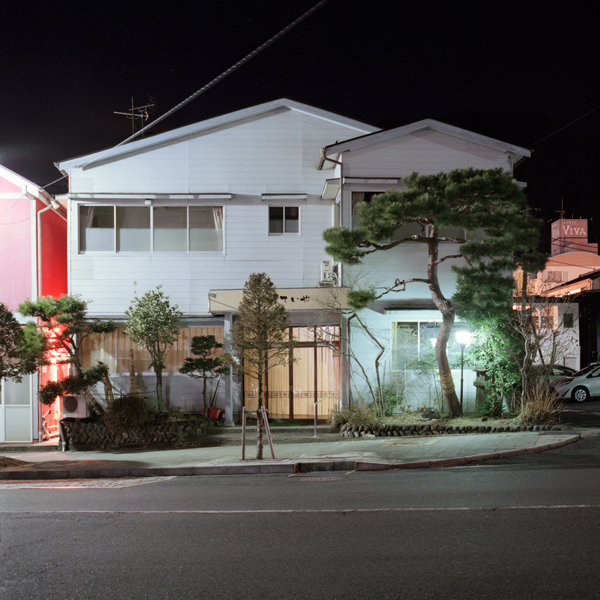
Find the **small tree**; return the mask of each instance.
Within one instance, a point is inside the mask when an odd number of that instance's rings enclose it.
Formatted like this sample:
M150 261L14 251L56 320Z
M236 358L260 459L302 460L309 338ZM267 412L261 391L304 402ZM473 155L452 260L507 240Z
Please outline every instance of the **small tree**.
M211 335L205 336L193 336L191 346L191 353L199 358L193 358L189 357L185 359L184 364L179 370L180 373L189 375L190 377L203 380L204 415L208 417L208 409L213 405L218 387L218 381L212 401L209 401L207 394L207 385L209 380L218 378L219 382L222 375L227 375L230 370L224 363L222 357L214 357L215 351L223 348L223 344L217 342L215 336Z
M2 379L11 379L21 382L22 376L35 372L38 365L42 363L46 347L44 337L37 330L33 323L28 323L23 329L12 313L4 304L0 302L0 387Z
M467 266L454 269L457 273L457 298L465 305L505 305L510 302L512 293L512 278L505 275L521 264L533 265L543 263L535 252L539 236L539 223L527 216L526 200L521 189L513 180L511 174L500 169L480 170L469 168L422 176L415 172L402 180L407 189L401 192L393 190L374 196L370 203L365 202L357 206L362 226L352 230L342 227L336 227L325 230L323 236L328 245L325 250L335 259L350 265L360 264L367 254L390 250L401 244L424 244L427 249L427 265L421 278L395 278L394 284L378 293L374 289L358 290L349 294L349 302L355 310L368 306L371 302L389 293L404 290L408 283L423 283L429 287L431 298L441 314L442 320L435 348L442 389L447 407L453 417L461 412L447 356L447 347L456 314L455 303L442 292L438 274L439 265L447 260L465 259ZM443 227L459 228L468 231L484 230L486 238L477 240L443 233ZM454 242L451 254L440 256L440 242ZM402 227L416 224L418 232L403 235Z
M97 413L102 414L104 409L95 401L88 387L101 381L108 372L108 367L103 363L84 369L81 363L80 351L83 340L94 333L108 333L116 331L116 324L111 321L102 321L88 318L87 313L88 302L75 295L62 295L59 299L50 296L40 297L35 301L29 300L19 305L19 312L24 315L39 318L41 325L41 330L49 350L54 352L57 357L57 364L67 364L72 365L74 373L60 382L48 382L39 393L40 402L51 405L57 395L67 393L74 394L84 392L88 402Z
M166 356L179 335L178 325L183 313L179 310L177 305L171 305L170 300L162 291L162 286L157 286L156 290L150 290L140 297L136 294L130 306L125 312L128 318L125 331L132 341L146 349L150 353L151 359L150 366L154 369L156 377L156 387L158 410L163 411L163 398L162 375L165 365Z
M291 352L295 344L289 339L289 321L286 310L278 301L278 293L270 278L265 273L251 274L245 285L237 317L231 329L231 344L236 356L229 359L239 371L257 380L258 384L258 410L264 405L264 378L269 369L292 361ZM261 460L263 456L262 421L259 413L257 421L257 460Z

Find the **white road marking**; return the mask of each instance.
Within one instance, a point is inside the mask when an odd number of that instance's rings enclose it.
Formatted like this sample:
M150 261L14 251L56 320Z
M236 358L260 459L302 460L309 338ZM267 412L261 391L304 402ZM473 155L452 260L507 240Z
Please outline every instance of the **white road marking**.
M471 511L486 512L492 512L506 510L548 510L581 509L600 509L600 504L579 504L577 505L542 505L520 506L516 505L506 506L466 507L443 507L423 508L419 507L405 508L366 508L344 509L276 509L234 510L47 510L25 511L10 511L20 514L141 514L190 514L213 515L292 514L341 514L364 513L376 513L393 512L397 513L422 512L467 512Z

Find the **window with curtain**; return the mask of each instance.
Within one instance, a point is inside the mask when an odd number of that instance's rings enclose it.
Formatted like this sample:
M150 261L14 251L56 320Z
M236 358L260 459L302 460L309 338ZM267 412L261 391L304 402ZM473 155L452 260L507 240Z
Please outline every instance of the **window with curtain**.
M223 207L205 207L196 206L194 207L189 207L189 225L190 251L223 251Z
M114 206L79 206L79 219L80 251L114 251Z
M185 206L181 207L143 206L99 206L79 205L79 252L106 251L171 252L224 251L223 206Z

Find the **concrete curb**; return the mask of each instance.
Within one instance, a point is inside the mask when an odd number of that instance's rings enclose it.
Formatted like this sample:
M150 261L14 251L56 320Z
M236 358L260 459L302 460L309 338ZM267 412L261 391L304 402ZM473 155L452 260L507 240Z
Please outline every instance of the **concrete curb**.
M280 463L266 463L198 466L190 467L151 467L123 468L115 467L97 468L47 469L33 469L16 467L0 470L0 481L12 480L17 481L34 480L38 481L64 479L90 479L140 477L240 475L277 474L342 471L373 471L439 468L464 465L488 460L535 453L560 447L578 441L582 437L573 435L560 441L545 445L470 456L400 463L384 463L357 461L333 460Z
M503 451L492 453L445 459L436 459L428 461L424 461L408 463L375 463L357 462L355 470L362 471L415 469L436 468L455 466L495 459L536 453L561 447L575 442L580 440L581 436L570 436L564 440L541 446L532 447Z

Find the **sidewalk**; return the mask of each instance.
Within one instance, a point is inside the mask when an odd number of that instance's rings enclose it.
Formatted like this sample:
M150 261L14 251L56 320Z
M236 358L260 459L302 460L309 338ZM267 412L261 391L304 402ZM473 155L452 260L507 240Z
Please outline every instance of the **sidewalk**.
M588 429L583 433L576 431L497 433L382 438L370 439L346 439L334 434L323 434L313 443L308 441L274 444L275 459L271 458L269 444L265 443L262 461L254 460L255 446L246 444L246 460L241 460L241 445L161 450L74 452L23 450L0 451L0 457L7 456L29 463L21 466L0 468L0 480L86 479L153 476L184 476L292 473L320 471L379 470L447 467L503 457L527 454L555 448L578 441L583 436L600 435L600 429Z

